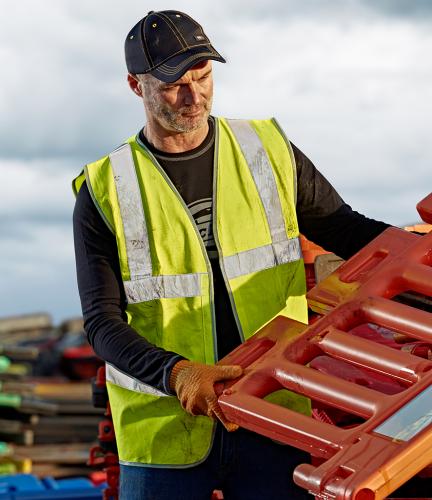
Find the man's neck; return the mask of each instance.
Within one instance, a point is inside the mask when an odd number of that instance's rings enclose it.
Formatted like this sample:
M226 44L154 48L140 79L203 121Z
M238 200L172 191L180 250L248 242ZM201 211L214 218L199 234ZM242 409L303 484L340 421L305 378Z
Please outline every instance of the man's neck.
M147 123L143 130L144 135L150 144L160 151L168 153L180 153L192 150L199 146L206 138L209 128L208 121L203 126L196 130L189 132L174 132L168 131L154 127L151 123Z

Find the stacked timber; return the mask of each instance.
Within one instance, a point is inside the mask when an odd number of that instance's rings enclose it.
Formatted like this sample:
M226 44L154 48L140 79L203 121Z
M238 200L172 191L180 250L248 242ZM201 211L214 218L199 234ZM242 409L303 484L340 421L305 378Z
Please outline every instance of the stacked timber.
M54 328L50 315L36 314L18 317L0 318L0 474L15 472L31 472L37 475L58 477L89 473L86 464L90 448L95 443L103 410L93 407L91 385L89 379L101 364L88 345L83 331L81 318L69 320ZM80 352L85 353L81 359Z

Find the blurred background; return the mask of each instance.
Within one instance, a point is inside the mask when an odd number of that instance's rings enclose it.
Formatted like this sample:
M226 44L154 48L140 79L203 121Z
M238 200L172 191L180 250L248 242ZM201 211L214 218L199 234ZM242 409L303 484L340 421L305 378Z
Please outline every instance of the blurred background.
M81 314L76 284L71 220L74 202L70 182L86 164L111 151L144 125L143 105L127 87L122 45L129 29L149 11L172 8L185 11L201 22L214 45L227 59L227 65L215 64L215 93L214 114L230 117L277 117L290 139L309 156L322 173L331 181L348 204L369 216L402 226L419 220L414 205L432 190L432 156L429 121L432 114L432 3L428 0L266 0L240 0L219 3L190 0L144 2L133 0L121 2L70 0L19 1L1 0L0 39L1 84L0 89L0 317L46 310L56 322Z

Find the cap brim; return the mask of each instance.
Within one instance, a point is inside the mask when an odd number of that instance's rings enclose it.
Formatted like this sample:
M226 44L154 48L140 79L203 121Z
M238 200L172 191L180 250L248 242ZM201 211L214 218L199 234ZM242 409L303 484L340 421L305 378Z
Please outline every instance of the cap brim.
M166 83L173 83L179 79L193 66L204 60L215 60L224 63L227 61L211 46L207 45L192 48L181 54L171 58L163 64L149 72L151 74L156 78Z

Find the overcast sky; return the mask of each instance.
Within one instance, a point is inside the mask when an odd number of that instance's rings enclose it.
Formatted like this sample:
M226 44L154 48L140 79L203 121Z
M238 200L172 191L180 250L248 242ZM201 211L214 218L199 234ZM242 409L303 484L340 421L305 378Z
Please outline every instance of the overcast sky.
M149 11L174 8L188 13L201 22L216 48L227 58L227 65L215 64L215 114L231 117L277 117L291 140L305 152L353 208L372 217L400 225L418 220L415 204L432 190L432 149L430 145L432 106L432 1L426 0L234 0L217 4L207 1L150 2L85 0L1 0L0 53L1 76L0 97L0 316L41 311L51 312L56 321L80 313L75 275L71 220L74 200L69 184L86 163L108 153L144 124L142 104L126 87L122 44L129 29Z

